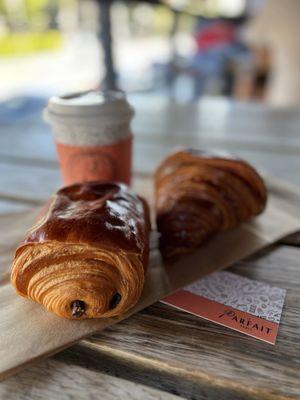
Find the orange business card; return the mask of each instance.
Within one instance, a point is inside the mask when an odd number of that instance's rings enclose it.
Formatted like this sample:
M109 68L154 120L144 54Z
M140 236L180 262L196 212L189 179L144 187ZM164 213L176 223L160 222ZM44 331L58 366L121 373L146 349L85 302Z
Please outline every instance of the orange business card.
M235 274L225 271L220 271L206 277L163 299L162 302L170 305L182 310L240 332L271 344L275 344L277 334L286 291L283 289L279 288Z

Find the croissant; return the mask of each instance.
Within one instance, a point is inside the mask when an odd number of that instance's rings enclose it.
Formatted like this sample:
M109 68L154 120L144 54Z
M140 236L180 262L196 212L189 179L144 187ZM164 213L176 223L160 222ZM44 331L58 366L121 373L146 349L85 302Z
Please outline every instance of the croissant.
M11 281L18 294L31 299L41 304L48 310L62 317L73 319L108 317L121 315L136 304L142 292L149 253L149 233L150 229L149 210L146 202L123 184L90 182L88 183L76 184L63 188L56 193L50 201L46 213L28 233L25 239L16 251L11 274Z
M168 258L187 252L198 247L215 233L230 229L262 212L266 204L267 192L264 182L255 169L243 160L215 155L193 149L187 149L169 155L160 165L155 173L156 203L157 226L160 233L160 248L164 257Z

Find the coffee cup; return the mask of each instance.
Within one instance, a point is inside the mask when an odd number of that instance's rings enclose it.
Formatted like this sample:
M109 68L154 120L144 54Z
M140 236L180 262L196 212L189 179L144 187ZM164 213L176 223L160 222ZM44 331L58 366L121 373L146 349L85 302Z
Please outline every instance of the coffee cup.
M86 181L116 181L130 184L131 172L133 135L129 126L134 113L133 109L128 102L124 93L116 91L91 91L50 98L44 113L44 117L52 126L55 140L56 148L63 180L66 185Z

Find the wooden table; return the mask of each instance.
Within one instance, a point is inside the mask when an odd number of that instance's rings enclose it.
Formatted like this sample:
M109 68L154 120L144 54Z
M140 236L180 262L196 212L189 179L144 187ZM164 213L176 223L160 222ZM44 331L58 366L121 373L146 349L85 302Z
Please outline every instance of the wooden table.
M96 336L86 340L24 371L0 384L0 398L29 399L53 398L58 399L171 399L176 398L201 399L300 399L300 338L296 328L299 323L300 274L299 270L300 248L300 239L296 235L230 268L233 272L288 289L277 344L272 346L158 303ZM135 187L141 192L148 189L143 183L160 160L172 147L180 145L230 151L248 160L263 170L300 186L300 115L298 110L278 110L255 104L242 105L216 99L207 99L198 104L188 105L177 105L161 98L136 96L131 98L137 112L133 127L136 134L134 166L135 176ZM42 204L61 183L50 130L41 120L38 109L36 114L25 116L11 124L0 120L0 212L5 213Z

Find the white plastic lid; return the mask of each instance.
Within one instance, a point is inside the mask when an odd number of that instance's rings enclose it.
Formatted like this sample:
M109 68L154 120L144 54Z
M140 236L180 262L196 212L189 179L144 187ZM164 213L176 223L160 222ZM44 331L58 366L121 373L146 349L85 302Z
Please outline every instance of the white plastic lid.
M125 96L122 92L114 91L101 92L99 91L85 92L50 98L48 105L44 111L44 119L52 125L55 137L58 142L75 145L95 145L108 144L131 135L130 122L134 113L133 109L127 101Z
M52 114L63 116L64 115L81 117L90 116L111 116L113 115L122 117L123 116L132 116L134 112L132 108L128 102L124 93L119 91L88 91L86 92L73 93L67 95L51 97L48 104L47 111Z

